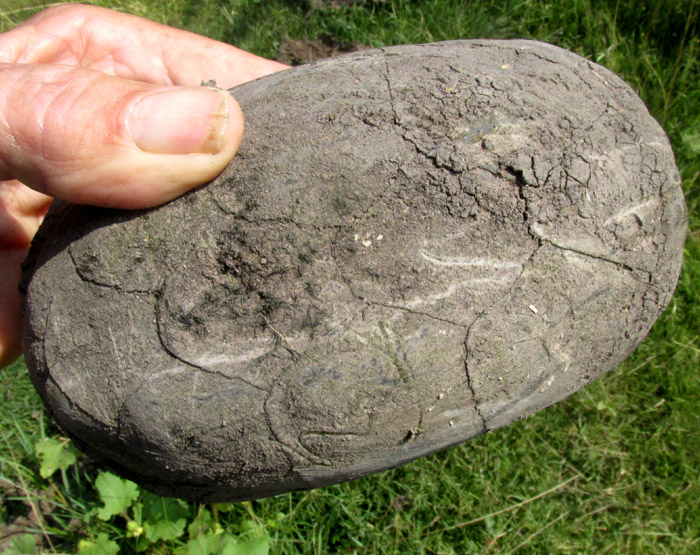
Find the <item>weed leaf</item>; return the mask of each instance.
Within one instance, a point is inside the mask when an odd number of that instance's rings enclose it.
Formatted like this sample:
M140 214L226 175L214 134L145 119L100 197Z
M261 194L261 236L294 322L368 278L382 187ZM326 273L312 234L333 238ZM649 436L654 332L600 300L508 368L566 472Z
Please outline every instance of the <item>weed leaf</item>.
M189 538L194 538L204 534L214 527L214 520L211 513L208 509L200 508L200 511L196 518L189 524L188 529Z
M184 546L174 551L175 555L269 555L269 542L267 538L257 538L252 540L244 541L238 540L234 537L228 534L207 533L193 538Z
M189 540L187 544L175 552L176 555L218 555L222 552L217 547L222 536L211 533L209 534L201 534Z
M144 523L144 535L150 542L154 543L160 540L166 541L170 541L180 536L184 533L186 523L186 519L180 519L176 521L162 520L151 522Z
M269 551L269 540L265 537L250 540L233 542L226 545L218 545L219 549L218 553L222 555L268 555Z
M700 128L695 130L689 130L681 134L682 141L689 150L694 154L700 153Z
M235 509L236 505L235 503L215 503L214 505L218 511L218 512L223 513L227 513L232 511Z
M30 534L23 534L10 539L10 548L2 552L2 555L33 555L37 553L36 540L34 535Z
M189 507L184 503L178 500L171 498L165 498L150 493L146 493L142 501L144 523L143 525L145 537L152 542L156 542L160 540L169 541L181 536L184 532L190 512Z
M35 452L41 461L40 474L45 479L53 475L54 472L59 469L65 470L77 461L77 450L72 446L68 440L61 440L53 438L44 438L35 445Z
M120 549L117 543L109 539L108 535L105 533L99 533L95 541L83 540L79 543L78 550L78 555L117 555Z
M128 480L122 479L109 472L101 472L95 482L95 486L98 491L101 500L104 506L98 510L97 517L103 520L108 520L113 516L121 513L131 506L135 502L139 495L139 489L136 484Z

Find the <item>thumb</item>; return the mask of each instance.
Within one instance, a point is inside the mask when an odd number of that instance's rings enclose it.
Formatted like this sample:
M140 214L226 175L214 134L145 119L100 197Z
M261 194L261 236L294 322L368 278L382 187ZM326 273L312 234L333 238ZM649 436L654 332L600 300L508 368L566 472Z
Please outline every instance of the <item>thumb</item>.
M235 100L225 91L209 88L156 85L122 79L89 69L58 65L0 63L0 180L15 179L40 192L76 203L125 208L139 208L161 204L217 176L238 150L243 132L243 116Z

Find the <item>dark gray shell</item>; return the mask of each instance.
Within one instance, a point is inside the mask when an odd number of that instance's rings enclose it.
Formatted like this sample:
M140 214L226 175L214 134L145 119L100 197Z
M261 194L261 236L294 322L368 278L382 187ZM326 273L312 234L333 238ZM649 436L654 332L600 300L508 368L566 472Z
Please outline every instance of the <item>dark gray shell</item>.
M25 353L35 383L53 417L86 451L158 493L208 501L253 498L350 479L394 466L509 423L560 400L619 364L637 346L671 298L679 273L686 227L686 211L673 155L665 134L630 88L608 70L557 47L529 41L456 41L364 51L282 72L232 89L246 116L246 136L237 157L216 181L158 209L134 212L56 205L40 230L25 271Z

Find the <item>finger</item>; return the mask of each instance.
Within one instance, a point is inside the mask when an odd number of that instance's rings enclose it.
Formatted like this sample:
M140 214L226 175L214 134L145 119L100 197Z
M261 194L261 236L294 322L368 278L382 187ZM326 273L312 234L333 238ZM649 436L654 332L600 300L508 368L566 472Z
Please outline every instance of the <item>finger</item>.
M30 243L46 213L53 198L37 192L16 181L0 181L0 257L5 250L28 249Z
M20 296L18 288L21 266L32 238L36 232L51 202L51 198L36 192L15 181L1 181L0 186L0 369L9 364L19 356L21 350L20 339L21 322L20 309Z
M20 279L21 265L26 255L26 249L14 249L4 250L0 249L0 308L0 369L8 365L21 354L21 340L20 336L21 324L20 307L21 303L18 285Z
M14 178L42 193L76 203L127 208L145 207L163 203L217 176L239 148L243 130L242 114L235 100L224 91L202 87L192 88L153 85L111 77L97 71L60 65L0 64L0 179Z
M93 6L79 6L63 5L44 10L17 28L0 36L0 61L30 63L56 63L89 67L115 76L147 82L192 86L197 86L203 81L215 80L218 87L227 88L289 67L254 55L224 43L127 14Z

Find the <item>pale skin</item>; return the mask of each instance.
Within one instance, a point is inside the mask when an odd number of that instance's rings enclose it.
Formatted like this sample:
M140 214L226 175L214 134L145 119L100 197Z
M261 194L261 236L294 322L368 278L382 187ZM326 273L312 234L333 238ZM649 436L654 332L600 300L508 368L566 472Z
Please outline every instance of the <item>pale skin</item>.
M15 29L0 35L0 368L7 366L21 354L20 296L18 289L21 263L53 197L77 203L132 209L160 205L215 177L235 155L243 136L243 115L234 99L220 90L199 86L213 79L222 90L288 67L256 56L226 44L126 14L92 6L64 5L46 9Z

